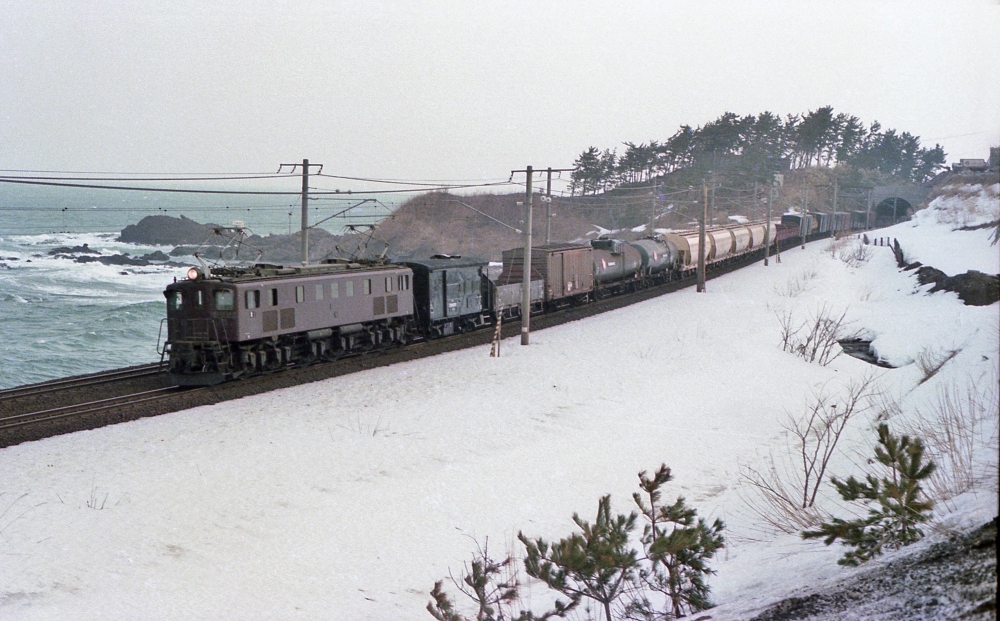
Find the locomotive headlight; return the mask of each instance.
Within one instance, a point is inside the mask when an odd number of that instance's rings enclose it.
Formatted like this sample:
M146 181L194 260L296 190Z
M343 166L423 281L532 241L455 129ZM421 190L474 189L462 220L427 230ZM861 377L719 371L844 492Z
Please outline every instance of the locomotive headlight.
M187 272L187 278L190 280L197 280L200 275L199 269L192 267Z

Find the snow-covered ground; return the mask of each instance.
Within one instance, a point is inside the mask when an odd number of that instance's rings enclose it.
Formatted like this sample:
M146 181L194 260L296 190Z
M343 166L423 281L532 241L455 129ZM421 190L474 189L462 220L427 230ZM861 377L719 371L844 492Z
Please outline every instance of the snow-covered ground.
M888 230L872 232L874 236L889 236L898 238L907 261L917 261L936 268L952 276L972 270L994 275L1000 274L1000 247L989 245L994 229L954 230L959 227L977 226L1000 219L1000 185L963 184L945 187L948 193L933 200L927 208L916 212L912 221L895 226Z
M663 499L683 495L703 516L725 520L727 545L712 562L713 620L742 618L785 593L847 574L836 562L843 549L762 531L740 488L739 464L755 464L784 445L782 420L801 411L814 393L842 394L850 382L877 372L879 387L902 408L889 422L895 426L931 410L944 387L996 386L1000 333L997 307L967 307L952 293L927 294L911 274L897 271L890 248L873 248L869 260L853 267L833 255L826 241L782 254L782 263L758 264L709 282L707 294L692 288L607 314L535 333L530 348L508 339L501 358L490 358L487 346L211 406L0 450L0 617L6 619L427 619L428 591L489 538L492 551L514 548L518 530L532 537L561 538L573 531L572 513L593 520L599 496L610 492L614 510L629 512L639 472L666 463L675 473ZM879 355L899 368L882 370L845 355L823 368L781 351L778 316L786 311L803 320L826 304L871 338ZM997 514L995 481L937 506L936 519L950 529L977 526ZM857 472L858 455L869 455L875 411L855 418L830 469L840 477ZM920 218L879 234L898 237L913 257L954 234ZM959 352L926 382L915 361L954 350ZM995 472L996 455L987 443L975 456ZM978 256L998 249L980 247L964 241L955 252Z

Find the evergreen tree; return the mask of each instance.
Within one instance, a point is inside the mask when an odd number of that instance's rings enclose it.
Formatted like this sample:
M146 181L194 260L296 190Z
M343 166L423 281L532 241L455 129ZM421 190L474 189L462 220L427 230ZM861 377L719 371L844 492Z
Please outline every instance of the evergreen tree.
M489 556L488 541L486 547L481 548L463 574L461 580L452 579L458 590L475 603L476 609L475 621L544 621L554 617L563 617L572 609L557 602L554 609L538 616L529 610L522 610L516 615L511 611L520 601L520 585L516 570L510 571L513 564L513 558L509 556L503 561L497 561ZM443 589L443 581L437 581L430 593L432 601L427 604L426 609L437 621L470 621L470 619L458 613L451 599Z
M573 520L581 531L551 544L540 538L533 541L519 532L518 537L526 548L525 569L527 574L570 598L569 605L557 603L563 609L575 606L585 597L600 604L604 611L605 621L611 621L611 606L623 594L623 590L633 577L637 563L637 552L629 546L629 535L634 529L637 516L634 512L628 515L611 516L610 495L600 498L596 520L592 525L574 513Z
M590 146L574 163L574 169L571 175L571 187L574 192L580 190L582 194L594 193L600 185L600 180L602 175L600 153L596 147Z
M688 613L706 609L711 606L708 596L710 590L704 578L714 572L708 568L706 561L712 558L717 550L724 547L722 532L724 525L719 519L710 526L702 519L697 519L697 510L685 506L684 497L680 497L670 506L659 505L661 496L660 487L672 479L671 470L663 463L650 479L645 471L639 473L641 493L634 493L633 498L647 522L641 540L649 565L640 569L639 578L643 584L665 596L667 608L659 615L647 597L638 598L630 606L630 611L646 618L678 618Z
M891 434L886 423L878 426L878 445L875 450L876 461L888 469L888 475L881 478L868 474L864 483L852 477L843 482L835 478L831 481L843 499L852 502L859 501L869 505L868 517L851 520L834 519L828 523L822 523L818 530L802 532L803 539L822 538L827 546L840 539L843 545L853 547L837 563L854 566L881 554L883 548L896 549L914 542L924 537L917 525L926 521L934 503L923 496L920 482L928 478L936 468L933 462L923 463L923 445L921 440L904 435L900 438Z

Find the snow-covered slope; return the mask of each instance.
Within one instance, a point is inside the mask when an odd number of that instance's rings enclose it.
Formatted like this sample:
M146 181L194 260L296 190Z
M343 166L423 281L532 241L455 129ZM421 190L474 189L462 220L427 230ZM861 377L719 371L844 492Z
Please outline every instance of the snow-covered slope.
M669 464L675 476L664 499L683 494L701 515L726 521L727 546L713 562L713 618L740 618L792 589L844 575L835 562L842 550L788 535L763 534L740 489L739 469L783 445L782 421L818 391L836 394L854 380L878 371L880 388L907 412L930 407L942 386L996 380L999 306L965 307L952 292L927 295L910 273L898 272L889 248L874 248L868 261L854 267L828 253L828 241L783 253L781 264L758 264L710 282L704 295L692 288L598 317L535 333L530 348L508 339L498 360L482 347L231 402L0 450L0 617L6 619L430 619L424 608L432 584L457 569L488 536L492 551L513 545L517 533L558 538L571 533L573 512L592 520L599 496L610 492L615 510L629 511L638 472ZM900 368L883 370L843 355L824 368L781 351L778 315L787 312L804 319L824 306L845 312L854 327L870 336L879 355ZM985 522L996 513L995 487L939 504L938 517L953 528ZM872 417L865 415L848 430L831 472L846 476L870 444ZM960 350L929 382L914 363L922 354Z

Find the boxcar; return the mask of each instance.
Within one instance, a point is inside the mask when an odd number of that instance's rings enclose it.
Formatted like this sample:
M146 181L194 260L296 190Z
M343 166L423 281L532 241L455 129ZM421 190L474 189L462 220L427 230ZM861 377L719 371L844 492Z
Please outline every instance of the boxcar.
M587 298L594 289L594 279L591 247L577 244L557 243L532 247L530 280L542 279L545 283L545 304L550 305L560 305ZM497 281L497 285L507 285L523 281L524 257L524 249L520 247L502 252L503 270Z
M489 309L487 299L488 293L487 262L448 257L405 261L405 265L413 271L414 284L413 289L416 324L421 331L433 336L447 335L480 327L488 321Z

